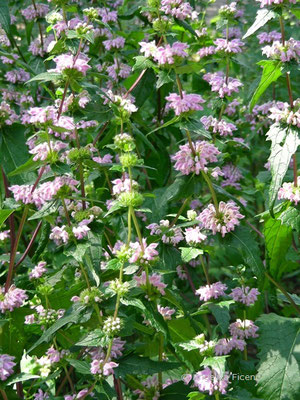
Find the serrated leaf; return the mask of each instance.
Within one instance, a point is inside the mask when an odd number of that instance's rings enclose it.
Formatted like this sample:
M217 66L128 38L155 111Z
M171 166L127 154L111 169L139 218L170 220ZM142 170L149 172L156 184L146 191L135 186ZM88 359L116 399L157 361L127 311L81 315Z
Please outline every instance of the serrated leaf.
M206 130L204 128L202 123L196 120L187 120L189 121L184 121L180 123L180 128L184 129L188 129L188 130L196 133L209 139L211 139L212 138L210 133Z
M263 283L264 275L264 266L260 258L260 250L258 244L254 238L252 231L248 228L241 226L239 226L235 231L231 233L233 240L228 244L233 247L240 252L246 265L247 265L251 268L254 275L259 279L260 285L264 284Z
M9 379L5 382L7 386L14 384L18 382L22 382L33 379L37 379L41 377L39 375L35 375L26 373L20 373L16 375L15 375L10 379Z
M76 371L82 374L87 375L92 375L91 371L90 370L90 363L86 362L88 361L84 361L73 359L67 358L68 363L74 367Z
M163 70L158 73L158 79L156 83L156 88L158 89L164 85L168 83L173 82L173 79L172 79L167 71L166 71Z
M263 26L270 20L276 17L276 13L270 9L259 9L256 16L255 21L252 25L247 31L243 38L244 39L250 36Z
M215 357L209 357L203 360L201 364L201 366L208 366L215 370L219 375L222 378L225 372L225 368L226 360L228 357L229 356L219 356Z
M178 368L181 364L175 362L153 361L151 359L134 355L132 355L123 359L119 359L119 368L114 369L116 377L120 377L125 376L128 374L137 375L145 374L150 375L160 372L167 371Z
M26 84L27 84L34 81L39 81L43 82L56 81L61 78L61 74L56 72L44 72L35 76L26 82Z
M272 212L273 207L277 196L278 191L283 181L285 175L288 169L291 159L293 155L297 150L300 141L298 137L298 132L291 127L282 128L279 124L276 123L272 125L267 133L267 140L271 140L271 153L269 158L272 177L269 192L269 206Z
M51 214L56 212L59 206L59 202L57 200L53 200L46 203L43 206L39 211L35 212L32 216L27 219L29 220L33 220L42 218L47 216Z
M136 56L135 58L134 56L135 62L135 63L132 69L134 70L132 71L136 71L143 70L149 68L150 68L155 65L152 61L147 58L143 56Z
M259 337L257 340L257 344L260 351L258 357L260 360L256 377L258 389L258 394L265 400L298 400L300 391L300 318L287 318L271 313L272 314L263 315L255 322L259 327Z
M272 82L274 82L281 76L282 72L282 63L281 61L271 60L265 60L258 63L259 65L263 65L263 71L261 79L259 84L257 88L254 93L250 102L250 110L251 112L253 108L261 96L269 86Z
M283 224L289 226L293 229L295 229L299 234L300 232L300 211L296 208L292 206L291 206L284 210L278 217L276 214L276 218L278 218L282 223Z
M94 331L88 333L88 335L83 338L76 343L76 346L91 347L105 346L109 339L105 336L103 331L99 329L95 329Z
M122 264L119 259L112 259L108 261L106 265L105 269L110 270L120 270Z
M30 172L35 170L40 167L41 163L39 162L33 161L33 155L27 162L22 165L21 165L14 170L8 174L8 177L15 176L26 172Z
M234 301L232 300L228 300L226 301L222 301L216 304L214 303L208 304L208 307L216 319L217 322L220 327L223 334L227 332L229 324L230 319L230 315L229 311L230 305L234 303Z
M187 263L192 260L198 257L198 255L199 255L203 254L203 250L197 248L187 247L182 247L178 248L181 250L181 257L183 261L183 262Z
M282 224L280 220L269 218L265 223L264 229L264 233L268 255L270 260L269 264L270 270L271 275L277 280L281 277L284 271L282 267L284 264L285 257L287 252L291 245L292 241L292 231L291 227Z

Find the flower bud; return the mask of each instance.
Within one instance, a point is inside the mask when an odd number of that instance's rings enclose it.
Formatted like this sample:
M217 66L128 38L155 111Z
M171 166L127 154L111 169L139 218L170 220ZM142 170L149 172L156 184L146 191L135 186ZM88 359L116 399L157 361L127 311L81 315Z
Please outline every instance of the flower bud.
M127 282L122 282L118 279L114 279L116 280L110 282L110 286L109 286L112 291L121 296L123 296L128 292L129 288L129 283Z
M83 10L83 14L87 16L90 20L94 20L98 18L98 13L96 9L97 8L91 7L89 8L87 8Z
M118 317L114 319L113 317L108 317L104 322L103 329L104 333L111 337L116 336L119 332L120 331L122 326L122 322L120 318L118 318Z
M148 6L154 8L158 8L160 5L160 0L148 0Z
M136 154L134 153L127 153L120 156L120 161L123 167L128 168L128 167L132 167L138 164L139 162L139 160Z
M129 152L135 149L135 147L134 138L128 134L126 133L121 133L123 134L116 135L114 139L114 142L117 148L122 151L125 152Z
M131 206L134 208L138 207L142 204L144 199L142 195L139 193L135 191L130 191L132 192L125 192L121 193L118 197L118 201L122 207L127 207Z
M191 221L195 220L197 216L197 215L196 211L192 210L188 210L187 213L187 218Z

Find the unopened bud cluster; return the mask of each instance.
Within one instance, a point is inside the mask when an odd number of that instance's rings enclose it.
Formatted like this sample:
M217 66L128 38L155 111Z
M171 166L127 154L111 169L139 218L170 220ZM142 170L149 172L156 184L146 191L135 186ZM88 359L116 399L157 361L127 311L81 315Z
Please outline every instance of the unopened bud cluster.
M112 291L121 296L123 296L128 292L129 288L129 283L127 282L122 282L118 279L113 280L115 281L111 281L110 286L109 286Z
M104 333L112 337L119 333L119 330L120 332L122 326L122 322L120 318L118 318L118 317L114 319L113 317L108 317L104 322L103 329Z
M130 152L134 150L136 146L135 145L134 138L128 134L127 133L123 133L115 136L114 141L114 143L117 149L123 152Z

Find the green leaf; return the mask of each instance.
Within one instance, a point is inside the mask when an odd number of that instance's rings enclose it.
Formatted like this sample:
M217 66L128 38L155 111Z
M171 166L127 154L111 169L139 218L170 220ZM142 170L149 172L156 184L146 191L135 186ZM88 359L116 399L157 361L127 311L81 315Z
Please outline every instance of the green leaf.
M8 174L8 177L14 176L28 172L34 171L35 170L40 167L41 163L39 162L33 161L33 155L27 162L22 165L21 165L14 170Z
M25 127L16 124L12 127L4 127L0 135L2 140L0 155L0 162L4 170L6 175L13 171L28 161L29 155L27 149L25 137ZM22 183L26 183L22 177Z
M264 267L262 262L260 258L260 250L258 245L256 241L253 236L253 232L248 228L241 226L239 226L235 231L231 233L233 239L229 245L236 249L241 254L246 265L250 267L254 275L258 278L261 285L263 284L264 274Z
M72 306L65 315L56 321L51 327L46 330L43 334L34 344L28 351L27 353L29 353L34 349L41 344L45 342L49 342L57 331L63 327L68 324L72 324L77 323L81 320L81 315L84 310L85 310L85 306L76 306L78 307Z
M288 169L291 159L293 155L297 150L300 141L298 137L298 133L295 128L289 127L284 128L276 123L272 125L267 133L267 140L271 140L271 153L269 158L272 177L269 192L269 206L272 212L275 201L276 200L278 191L283 181L285 175Z
M59 204L60 203L56 200L54 200L52 201L46 202L39 211L35 212L32 216L27 219L30 220L40 219L49 215L56 212L58 208Z
M290 206L285 210L278 216L276 214L276 218L278 218L282 223L283 224L289 226L293 229L300 233L300 212L296 207Z
M136 355L132 355L119 360L119 367L114 370L117 378L120 377L125 376L128 374L139 375L143 374L152 375L159 372L167 371L178 368L181 364L175 362L153 361L150 359L145 357L141 357Z
M187 397L190 400L204 400L206 397L207 396L199 392L190 392Z
M10 18L8 2L4 1L3 0L0 4L0 24L2 28L5 32L6 34L9 38L10 39L12 38L11 31L11 18Z
M39 375L35 375L26 373L20 373L16 375L15 375L6 381L6 385L10 385L14 384L18 382L22 382L33 379L37 379L41 377Z
M225 370L226 358L227 360L228 356L219 356L215 357L209 357L203 360L201 364L201 366L208 366L214 369L218 373L220 377L223 377Z
M217 304L213 303L208 304L208 307L216 319L217 322L220 327L223 334L227 332L229 324L230 319L229 308L230 310L230 305L234 303L234 301L232 300L228 300L226 301L222 301L218 303Z
M269 218L265 223L264 229L264 233L266 245L267 250L270 261L269 263L271 275L277 280L281 277L284 271L282 267L284 264L285 257L287 252L291 245L292 241L292 231L291 227L282 224L280 220Z
M48 82L49 81L56 81L60 79L61 78L61 74L56 72L44 72L35 76L26 82L26 84L27 84L34 81Z
M291 8L290 11L298 18L296 19L300 19L300 8Z
M181 250L181 257L183 261L183 262L187 263L192 260L198 257L198 255L199 255L203 254L203 250L197 248L187 247L182 247L178 248Z
M258 63L258 65L263 65L263 71L261 79L259 85L255 91L250 102L250 110L251 112L253 108L261 96L269 86L272 82L274 82L281 76L282 72L282 63L281 61L271 60L265 60Z
M209 139L211 139L212 138L210 133L204 129L203 124L200 122L196 120L190 120L186 121L183 121L179 123L180 128L184 129L188 129L188 130L196 133Z
M175 116L174 118L168 121L162 125L161 125L148 133L147 136L159 130L167 127L173 124L174 124L180 120L180 117L179 116Z
M263 26L270 20L276 17L276 13L270 9L258 9L255 21L252 25L247 31L243 38L244 39L250 36Z
M143 56L136 56L135 58L134 56L135 62L135 63L132 69L135 71L143 70L149 68L153 68L151 67L156 65L153 62L147 58Z
M180 20L176 18L174 18L174 19L178 25L182 27L186 30L188 31L197 38L198 38L198 36L194 29L192 28L190 24L183 20Z
M1 228L3 224L10 215L16 210L12 209L14 210L1 209L3 210L0 210L0 228Z
M272 314L263 315L255 322L259 327L259 337L257 340L258 347L260 351L258 357L260 360L258 367L258 373L256 377L258 389L258 394L265 400L298 400L300 391L300 318L287 318L271 313Z
M117 259L112 259L107 262L105 269L110 270L108 269L113 270L120 270L120 269L122 265L122 264L119 259L115 258Z
M68 363L75 368L76 371L82 374L87 375L92 375L91 371L90 370L90 363L86 362L88 361L84 361L68 358L67 359Z
M83 338L76 343L76 346L90 347L99 346L104 346L105 344L108 340L106 336L104 335L103 331L99 329L96 329L91 332L87 333L89 334Z
M170 74L166 71L163 70L158 73L158 79L156 83L156 88L158 89L164 85L168 83L173 82L173 80L170 76Z

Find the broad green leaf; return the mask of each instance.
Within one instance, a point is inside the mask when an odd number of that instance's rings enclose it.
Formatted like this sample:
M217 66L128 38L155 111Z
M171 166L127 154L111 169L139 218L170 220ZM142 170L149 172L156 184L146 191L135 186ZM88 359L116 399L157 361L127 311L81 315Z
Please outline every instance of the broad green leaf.
M104 335L103 331L99 329L95 329L94 331L88 333L88 335L81 339L76 343L76 346L92 347L96 346L96 347L105 345L105 343L107 340L107 339Z
M1 209L3 210L0 210L0 228L1 228L3 224L10 215L16 210L12 209L14 210Z
M187 398L185 397L189 394L190 388L182 382L179 381L170 385L163 389L160 395L160 399L165 400L182 400Z
M59 202L56 200L52 200L54 201L50 201L44 204L41 209L36 212L30 217L29 216L28 220L33 220L42 218L47 216L56 212L59 206Z
M15 176L24 173L33 171L37 169L41 166L41 163L39 162L33 161L33 155L27 162L22 165L18 167L13 171L8 174L8 177Z
M195 392L190 392L187 397L190 400L204 400L206 397L206 395L202 393L194 391Z
M187 263L192 260L198 257L198 255L199 255L203 254L203 250L197 248L187 247L182 247L178 248L181 250L181 257L183 261L183 262Z
M274 82L281 76L282 72L282 63L281 61L271 60L265 60L258 63L258 65L263 65L263 71L261 79L259 85L255 91L250 102L250 110L251 112L253 108L261 96L269 86L272 82Z
M25 127L16 124L12 127L5 126L0 134L2 141L0 153L0 163L5 171L6 175L15 170L20 166L27 162L29 156L26 144L25 135ZM15 178L17 183L21 182L22 183L26 183L23 178Z
M269 260L270 272L273 277L277 280L280 278L284 271L282 267L284 264L285 257L287 252L291 245L292 241L292 231L291 227L282 224L280 220L270 218L265 222L264 229L264 233Z
M173 80L170 76L170 74L166 71L163 70L158 73L158 79L156 83L156 88L158 89L164 85L168 83L173 82Z
M244 39L250 36L263 26L270 20L276 17L277 15L275 12L270 9L258 9L255 21L252 25L247 31L243 38Z
M39 375L35 375L26 373L18 373L20 374L14 375L10 380L9 378L6 382L5 381L6 385L10 385L14 384L18 382L22 382L33 379L37 379L41 377Z
M276 215L276 219L277 217L284 225L289 226L293 229L300 233L300 210L293 206L289 206L288 208L281 212L279 216Z
M245 389L240 387L237 387L228 393L227 400L263 400L262 398L258 398L252 394L252 393ZM248 375L249 377L248 383L250 379L252 381L255 377L255 375L252 375L245 374L245 378Z
M204 128L202 123L196 120L189 120L187 121L183 121L179 123L180 128L184 129L188 129L188 130L196 133L207 138L207 139L211 139L212 138L210 133L206 130Z
M208 307L216 319L217 322L220 327L223 334L227 332L229 324L230 318L229 309L231 304L235 303L234 302L233 300L228 300L226 301L222 301L218 303L217 304L213 303L208 304Z
M142 302L141 300L134 298L131 299L121 298L120 302L126 306L132 306L136 308L138 308L143 311L145 311L146 307L145 306Z
M255 322L259 327L259 336L257 340L257 344L260 351L258 355L259 361L257 378L258 394L265 400L298 400L300 391L300 318L287 318L271 313L272 314L263 315Z
M300 140L298 137L298 132L294 128L290 127L283 128L278 124L276 123L272 125L267 133L267 140L271 140L271 153L269 158L272 177L272 179L269 191L269 206L272 212L275 201L276 200L278 191L282 183L289 166L291 159L293 155L297 150Z
M290 11L298 18L296 19L300 19L300 8L291 8Z
M119 259L115 258L117 259L112 259L108 261L105 268L107 269L105 270L120 270L122 264Z
M246 265L247 265L251 268L253 273L256 277L260 279L260 285L263 285L264 271L264 266L260 258L260 250L258 244L253 236L253 232L247 227L239 226L235 231L231 233L233 240L228 244L235 248L241 254Z
M198 38L198 35L197 34L190 24L183 20L180 20L176 18L174 18L174 19L178 25L182 27L186 30L188 31L197 38Z
M141 357L136 355L132 355L118 360L120 366L114 370L116 377L123 377L129 374L137 375L146 374L152 375L159 372L168 371L173 369L177 369L180 365L179 363L171 362L157 361L153 361L150 359L145 357Z
M27 353L29 353L34 349L41 344L45 342L49 342L57 331L63 327L68 324L72 324L77 323L80 321L82 312L84 311L85 307L86 306L78 306L76 307L72 306L65 315L56 321L51 327L46 330L43 334L34 344L28 351Z
M168 121L162 125L161 125L148 133L147 136L159 130L167 127L173 124L174 124L179 121L180 117L179 116L175 116L175 117Z
M12 39L11 30L11 20L9 12L9 5L7 1L2 1L0 4L0 24L2 28L5 32L9 39Z
M149 68L150 68L155 65L152 61L147 58L143 56L136 56L135 58L134 56L135 62L135 63L133 67L133 71L138 71L143 70Z
M215 370L219 375L222 378L225 372L225 366L228 356L218 356L216 357L211 357L205 358L201 364L201 366L208 366Z
M35 76L26 82L26 84L27 84L34 81L48 82L49 81L57 81L61 76L61 74L56 72L44 72Z
M73 366L77 372L78 372L85 375L90 375L92 374L90 370L90 363L86 362L88 361L84 361L68 358L67 360L69 364Z

